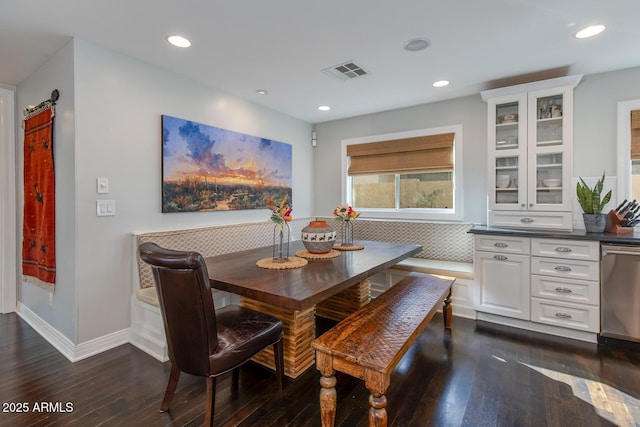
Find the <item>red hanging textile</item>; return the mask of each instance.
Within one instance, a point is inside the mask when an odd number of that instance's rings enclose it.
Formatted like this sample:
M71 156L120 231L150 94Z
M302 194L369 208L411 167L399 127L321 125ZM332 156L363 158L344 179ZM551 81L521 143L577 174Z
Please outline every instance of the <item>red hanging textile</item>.
M33 283L50 291L54 291L56 276L55 234L55 179L53 149L53 119L54 113L53 106L49 105L42 111L24 120L24 200L23 223L22 270L25 282Z

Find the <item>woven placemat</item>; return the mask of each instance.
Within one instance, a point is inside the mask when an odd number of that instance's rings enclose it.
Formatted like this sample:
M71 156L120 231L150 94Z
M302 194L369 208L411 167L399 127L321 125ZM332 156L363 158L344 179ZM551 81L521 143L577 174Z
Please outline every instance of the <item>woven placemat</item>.
M300 268L307 265L308 261L303 258L293 257L289 257L287 261L283 262L279 262L274 260L274 259L270 257L268 258L264 258L257 261L256 264L258 267L272 270L293 269Z
M345 245L339 244L337 244L333 246L333 250L334 249L341 251L355 251L364 249L364 245L360 244Z
M337 257L341 255L339 251L333 249L326 253L313 253L306 250L301 250L296 252L295 255L298 257L315 260L329 259Z

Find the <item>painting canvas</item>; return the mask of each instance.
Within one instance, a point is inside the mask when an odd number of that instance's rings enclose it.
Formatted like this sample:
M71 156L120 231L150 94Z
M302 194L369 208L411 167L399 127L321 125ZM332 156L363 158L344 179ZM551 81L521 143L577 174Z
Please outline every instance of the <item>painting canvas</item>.
M267 199L281 199L286 196L291 204L292 188L292 145L281 142L222 129L170 116L162 115L162 213L177 212L212 211L267 208Z

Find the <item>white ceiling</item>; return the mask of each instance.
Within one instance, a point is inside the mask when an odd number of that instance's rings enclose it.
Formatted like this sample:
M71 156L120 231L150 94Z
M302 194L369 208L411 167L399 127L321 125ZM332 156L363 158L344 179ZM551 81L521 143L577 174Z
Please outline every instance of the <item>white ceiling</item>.
M0 0L0 83L18 85L72 38L76 37L131 56L311 123L321 122L474 94L486 88L567 74L589 74L640 66L640 0L307 0L111 0L105 1L75 0ZM371 74L354 80L337 81L320 70L350 60L362 66ZM572 36L580 28L593 22L607 25L607 31L592 39L578 40ZM410 53L402 49L404 42L417 37L428 38L432 44L427 50ZM171 33L180 33L192 40L192 48L182 50L169 45L165 39ZM437 89L432 87L433 82L441 79L451 80L449 87ZM320 112L316 108L321 104L331 105L331 112ZM267 96L257 95L256 89L267 89Z

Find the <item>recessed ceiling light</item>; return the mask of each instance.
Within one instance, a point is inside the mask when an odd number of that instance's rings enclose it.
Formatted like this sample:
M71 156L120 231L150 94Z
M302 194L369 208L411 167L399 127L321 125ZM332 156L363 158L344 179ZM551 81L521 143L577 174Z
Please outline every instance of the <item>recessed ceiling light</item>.
M424 49L428 47L430 43L429 42L429 41L423 38L416 38L408 41L404 44L404 49L411 52L419 51Z
M256 93L260 94L261 95L265 95L269 92L268 91L263 89L259 89L255 91L257 92Z
M580 39L592 37L604 31L606 27L603 25L592 25L582 29L575 34L575 37Z
M318 107L318 110L323 111L328 111L332 108L329 106L323 105Z
M447 80L440 80L433 83L433 86L438 88L440 87L444 87L448 85L449 85L450 82Z
M172 35L167 38L168 42L173 45L177 47L186 48L191 46L191 42L187 39L182 36L176 35Z

